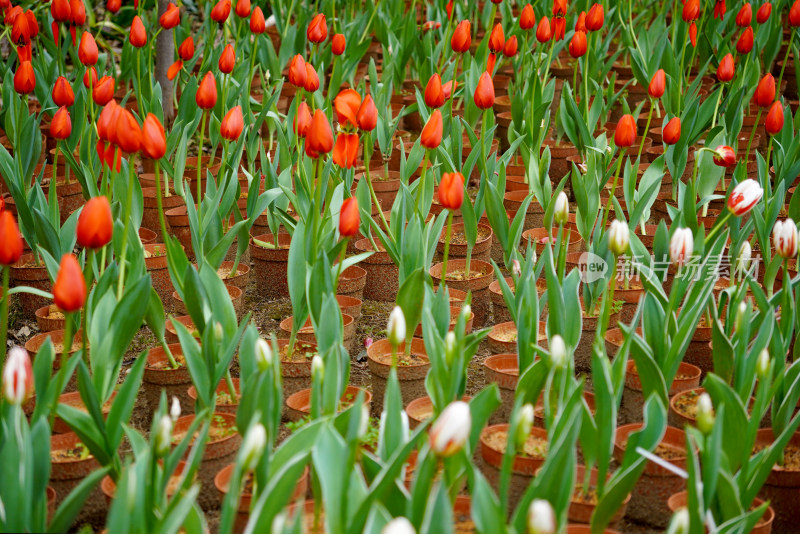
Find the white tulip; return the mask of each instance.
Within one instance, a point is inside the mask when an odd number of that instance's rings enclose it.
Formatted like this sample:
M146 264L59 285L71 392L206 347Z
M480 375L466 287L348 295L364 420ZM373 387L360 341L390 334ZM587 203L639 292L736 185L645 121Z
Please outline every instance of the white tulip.
M471 414L468 404L462 401L455 401L448 405L433 424L429 435L432 450L441 457L448 457L454 455L462 449L470 435L471 427Z
M385 525L380 534L417 534L413 526L407 518L403 517L397 517Z
M555 534L556 530L556 523L555 514L551 504L547 501L542 499L534 499L529 506L527 516L527 525L529 534Z
M617 256L624 254L628 250L630 241L630 231L628 225L619 220L615 219L612 223L608 231L609 237L609 249Z
M395 306L389 317L387 327L388 339L393 346L398 346L405 341L406 335L406 324L403 312L399 306Z

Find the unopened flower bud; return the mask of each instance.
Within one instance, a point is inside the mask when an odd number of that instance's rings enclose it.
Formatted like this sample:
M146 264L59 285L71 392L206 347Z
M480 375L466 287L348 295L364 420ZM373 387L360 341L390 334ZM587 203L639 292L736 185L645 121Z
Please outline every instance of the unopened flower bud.
M550 352L553 365L557 368L563 369L567 367L567 351L565 343L563 339L560 335L557 334L553 336L550 342Z
M432 426L429 436L432 450L439 456L444 457L452 456L461 450L469 437L471 429L471 414L467 403L460 401L454 401L446 407Z
M708 435L712 431L715 419L712 402L710 396L706 393L702 393L697 400L697 405L696 420L698 429L704 434Z
M311 365L311 369L312 383L317 382L322 383L324 376L325 371L324 362L319 354L315 354L312 359Z
M137 473L136 469L129 469L127 473L127 495L126 502L127 508L129 512L133 512L135 509L136 501L137 477Z
M214 323L214 335L216 340L222 340L224 332L223 333L223 328L220 322L218 321Z
M743 324L747 310L747 305L743 300L738 304L734 322L735 331L739 331L743 326Z
M404 315L402 310L399 306L395 306L389 317L387 328L388 338L390 342L393 346L398 346L405 341L406 333L406 324Z
M457 350L456 337L454 332L450 331L445 335L445 358L448 365L452 362L456 355Z
M521 407L519 414L518 422L515 434L515 443L517 450L522 450L530 434L534 421L534 407L531 403L527 403Z
M2 378L3 393L7 401L12 404L19 405L23 404L29 397L33 391L33 375L31 361L27 351L21 347L15 346L8 353L3 371Z
M529 534L556 534L556 523L555 514L551 504L547 501L542 499L534 499L529 506L527 516L527 525Z
M407 518L403 517L397 517L385 525L380 534L417 534L413 526Z
M518 260L514 259L513 261L512 259L512 273L518 278L521 274L521 268L520 263Z
M770 369L771 359L768 350L765 348L759 353L757 362L756 363L756 373L759 379L764 380L768 375Z
M677 510L673 516L667 531L668 534L688 534L690 531L690 516L687 508L684 507Z
M466 323L469 319L469 317L472 312L471 311L471 306L468 304L464 304L461 309L461 314L464 318Z
M155 452L158 457L165 457L169 452L171 447L173 422L171 417L165 414L160 419L157 427L157 431L154 442L154 446Z
M170 412L170 416L174 422L180 417L181 413L181 407L180 402L176 395L172 397Z
M561 191L556 198L553 216L557 224L562 225L566 223L568 219L569 211L569 207L568 198L565 192Z
M244 439L242 446L243 469L246 472L252 471L258 463L266 447L266 432L264 426L260 423L255 423L248 431Z
M271 367L273 363L273 353L269 343L262 338L258 338L255 345L255 355L258 368L262 371L265 371Z
M609 248L616 257L623 254L629 249L630 233L628 225L619 220L615 219L612 223L608 231L609 237Z
M369 410L366 403L363 403L361 406L360 418L358 436L360 440L363 440L366 436L369 429L370 418L369 415Z

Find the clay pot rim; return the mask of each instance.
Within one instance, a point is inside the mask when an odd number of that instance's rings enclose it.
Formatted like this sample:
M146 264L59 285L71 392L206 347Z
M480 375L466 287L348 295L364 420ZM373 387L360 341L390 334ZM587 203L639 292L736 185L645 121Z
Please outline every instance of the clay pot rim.
M491 355L484 359L483 365L492 371L504 375L514 377L519 377L519 362L517 354L509 353L501 353L497 354ZM516 370L516 374L508 371L509 367L507 366L500 368L498 366L500 361L510 361L513 359L515 365L514 369Z
M151 366L151 358L155 359L163 356L163 359L168 359L163 347L159 345L148 350L144 357L148 360L145 363L145 369L149 371L162 372L169 372L185 370L187 369L186 365L180 365L176 368L155 368ZM169 344L167 345L173 355L183 355L181 343L177 343Z
M625 453L627 445L627 438L633 433L640 430L645 424L641 422L636 422L618 426L614 437L614 447ZM686 434L684 430L668 425L665 430L664 434L659 441L659 445L666 439L669 434L676 434L684 438ZM669 460L670 463L685 463L688 457L685 455ZM684 439L681 439L683 445ZM649 459L647 464L651 463ZM661 466L657 466L662 470Z
M493 238L493 230L490 225L483 223L478 222L477 226L480 230L480 228L488 229L489 233L488 236L482 239L476 239L475 247L485 243ZM456 224L452 224L451 231L451 237L457 230L461 230L463 232L464 227L464 223L458 223ZM446 232L447 230L445 226L442 231L442 233L439 238L439 243L444 244L446 240Z
M470 272L471 274L479 270L475 267L480 267L481 274L478 276L474 276L466 280L450 280L450 282L468 283L487 278L488 277L493 277L494 273L494 269L491 264L488 263L481 260L472 259L470 263ZM442 280L440 273L444 263L440 262L431 266L429 273L436 280ZM466 267L466 260L458 258L453 258L448 260L448 265L453 266L462 264ZM435 271L440 274L434 274Z
M294 318L293 315L285 318L280 322L279 327L286 332L291 332ZM354 317L348 314L342 313L343 327L346 328L350 326L355 321ZM305 335L309 334L316 335L312 325L303 325L297 332ZM310 323L312 319L308 318L305 323Z
M367 350L367 356L374 364L386 367L391 367L391 364L384 363L376 359L376 353L383 355L387 354L391 355L392 348L389 340L385 338L373 342ZM409 369L425 367L430 365L423 339L418 337L412 337L412 354L413 354L425 360L424 362L405 365L398 365L398 369ZM402 354L405 349L405 341L398 346L397 351L398 355ZM422 351L418 350L421 345Z
M78 443L82 443L76 433L72 432L66 432L68 433L56 434L51 434L51 450L54 450L53 444L63 442L74 445ZM88 462L95 461L95 457L90 453L86 458L80 459L57 459L50 458L50 462L60 465L71 465L84 464Z
M488 461L483 451L487 449L502 456L505 455L505 451L496 449L488 444L486 441L487 436L496 432L504 431L508 432L509 424L504 423L493 425L488 425L482 429L479 437L481 444L481 452L484 459ZM518 461L529 462L544 462L546 458L536 458L515 454L514 459L514 464ZM530 434L545 439L549 443L548 433L546 429L536 427L532 427Z
M225 429L236 428L236 432L233 432L220 439L214 440L209 437L207 444L215 444L224 442L234 438L239 435L239 430L236 424L236 416L228 413L215 411L212 415L211 425L214 426L214 419L219 417L227 421ZM190 427L196 416L196 414L188 414L178 418L174 423L173 428L173 432L177 431L180 427L181 431Z
M298 391L286 398L285 403L287 407L302 413L307 413L300 404L297 399L310 398L311 392L311 388L306 388ZM350 393L355 393L354 400L358 393L364 391L364 404L367 405L371 404L372 398L372 393L366 389L348 384L345 389L343 397Z
M241 397L241 388L240 378L232 377L231 379L234 385L234 388L238 396ZM192 400L197 401L197 391L193 383L187 390L187 394ZM217 393L221 389L227 389L228 386L226 380L223 378L219 383L216 389ZM227 407L235 407L239 405L239 402L231 404L221 403L217 402L216 406Z
M673 494L667 499L667 506L673 513L686 506L684 505L678 504L687 500L688 491L684 490ZM775 513L772 507L768 506L762 518L756 523L755 527L764 527L771 524L774 521ZM767 502L762 499L757 497L753 501L752 506L757 507Z

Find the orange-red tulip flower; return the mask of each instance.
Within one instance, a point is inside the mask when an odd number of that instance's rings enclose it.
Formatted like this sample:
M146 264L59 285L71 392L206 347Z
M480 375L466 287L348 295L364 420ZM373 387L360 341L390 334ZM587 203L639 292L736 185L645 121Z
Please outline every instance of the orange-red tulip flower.
M631 147L636 141L636 123L632 115L626 113L619 121L616 128L614 138L616 146L621 147Z
M663 142L668 145L672 145L677 143L680 139L681 133L681 123L680 118L674 116L667 124L664 128L662 134Z
M651 98L658 99L664 94L665 90L665 84L666 80L665 75L665 71L662 69L658 69L652 78L648 87L648 92Z
M305 61L302 56L298 54L291 59L288 66L288 79L289 83L298 88L304 88L306 80L306 72Z
M68 107L73 105L75 98L73 89L68 80L63 76L59 76L53 86L52 95L53 101L57 107L67 106Z
M180 10L174 3L170 2L167 7L164 13L160 16L159 21L160 25L164 30L168 30L172 29L177 26L180 22Z
M320 86L320 81L317 73L313 66L309 63L305 63L306 73L304 88L307 92L311 92L312 93L318 90Z
M592 5L587 14L586 21L586 29L591 32L602 29L604 22L604 6L600 3L596 3Z
M339 228L340 235L343 237L353 237L358 234L360 223L360 217L358 204L356 197L351 197L344 200L340 209Z
M525 30L529 30L535 27L536 23L534 10L530 3L529 3L524 6L520 16L519 23L521 29Z
M178 54L180 58L184 61L189 61L194 56L195 50L195 46L193 37L189 36L181 43L178 49Z
M759 24L764 24L769 18L771 14L772 8L772 3L766 2L759 8L756 14L756 19Z
M115 80L110 76L102 76L94 85L92 91L92 97L94 102L99 105L102 106L106 105L113 98L115 91Z
M784 111L783 106L779 100L776 100L772 105L767 115L765 122L765 129L768 135L775 136L783 129L784 123Z
M471 29L469 20L463 20L457 24L451 39L451 47L454 52L459 53L467 52L471 45Z
M345 127L349 126L354 127L358 127L357 114L361 105L361 98L357 91L353 89L345 89L338 94L334 100L334 108L337 114L337 119L340 124Z
M760 81L756 89L753 99L758 106L764 108L771 106L775 100L776 94L776 87L775 80L771 73L767 73Z
M344 35L339 32L332 37L331 47L333 55L339 56L343 54L345 50L346 44L346 39Z
M503 50L503 55L508 58L514 57L517 53L518 49L518 41L517 36L514 35L507 39L504 45Z
M719 65L717 71L717 77L718 81L725 83L731 81L735 75L735 71L733 55L729 53L724 56Z
M746 27L750 25L752 20L752 8L749 2L742 5L736 16L735 21L736 25L740 27Z
M235 7L235 12L238 17L242 18L246 18L250 16L251 8L251 4L250 0L238 0Z
M474 100L477 107L484 110L493 107L495 96L494 84L492 78L488 72L483 72L480 77L477 84L474 95Z
M142 152L149 158L155 160L161 159L166 153L166 137L163 125L154 114L149 113L145 119L142 128Z
M736 49L739 54L748 54L752 50L754 43L754 35L752 27L749 26L745 28L737 42Z
M202 109L206 110L213 109L215 106L218 99L216 81L212 73L209 70L205 75L199 85L196 94L196 104Z
M50 125L50 136L55 139L60 140L68 139L71 135L72 129L71 119L68 111L66 107L60 107L58 111L54 115Z
M421 145L428 149L435 149L440 145L443 133L443 122L441 113L439 109L435 109L430 116L426 124L423 128L420 137Z
M582 57L586 53L587 49L587 41L586 34L582 31L575 31L568 47L570 55L574 58Z
M716 19L722 20L727 10L727 8L725 0L716 0L714 7L713 17Z
M52 0L51 3L50 9L53 20L60 23L69 22L71 18L71 9L69 0Z
M464 178L462 174L457 171L452 173L445 173L442 175L438 189L438 199L441 206L452 211L459 210L463 202L464 194Z
M320 13L315 15L309 24L307 30L307 39L313 43L322 43L327 37L328 32L325 15Z
M5 210L0 213L0 264L6 266L14 264L20 259L23 251L23 244L20 232L12 212Z
M234 48L232 44L227 44L224 48L219 58L218 66L221 73L228 74L232 72L235 65L236 57Z
M35 89L36 83L35 73L31 61L23 61L18 66L14 76L14 88L17 93L22 94L29 94Z
M237 105L226 114L220 124L220 133L222 137L230 141L236 141L242 133L244 127L242 110L241 106Z
M121 107L118 115L115 130L115 142L124 153L136 153L141 149L142 137L142 131L136 119L131 111Z
M333 147L333 137L330 124L324 113L318 108L314 113L308 133L306 137L306 154L315 159L322 154L329 153Z
M113 223L112 214L109 202L106 196L101 195L92 198L85 204L79 216L76 229L77 241L78 245L84 248L97 249L101 248L111 241L113 233Z
M252 33L257 35L262 34L266 31L266 21L262 9L257 5L253 10L252 14L250 18L250 29Z
M425 88L424 97L426 105L433 108L437 108L444 105L445 99L442 88L441 78L438 73L434 73L429 80Z
M92 34L88 32L84 32L81 37L80 44L78 50L79 61L85 66L95 65L97 63L99 55L98 47Z
M293 130L300 138L305 138L311 126L312 118L309 108L306 102L301 102L293 120Z
M505 38L503 30L501 23L497 23L491 31L488 43L488 47L490 51L496 54L502 52L505 42Z
M537 41L541 43L549 42L552 37L552 32L549 19L545 16L540 19L537 29L536 34Z
M335 164L342 168L349 169L355 165L357 158L359 146L359 138L357 134L341 132L337 137L333 151L332 157Z
M59 271L53 286L53 292L54 302L60 310L66 313L73 312L81 309L85 302L87 290L82 271L80 266L75 256L71 254L65 254L61 260Z
M216 22L221 25L225 23L230 14L231 8L231 4L230 0L219 0L212 9L210 15L212 20Z
M376 106L373 99L369 93L364 98L360 106L356 116L359 129L363 131L373 131L377 125L378 115Z
M129 37L131 45L137 48L141 48L145 46L147 42L147 35L145 27L140 17L137 15L132 20Z

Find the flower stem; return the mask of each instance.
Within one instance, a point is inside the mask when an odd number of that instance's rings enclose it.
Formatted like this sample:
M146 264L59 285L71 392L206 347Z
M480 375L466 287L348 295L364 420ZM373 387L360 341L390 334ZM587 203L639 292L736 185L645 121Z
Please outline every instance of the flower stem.
M781 89L782 81L788 60L790 54L792 50L793 43L795 31L793 30L790 35L790 38L787 49L782 66L780 71L779 78L777 82L777 90L780 91Z
M614 197L619 175L620 173L622 162L624 155L620 154L618 157L618 162L617 166L612 184L612 188L608 199L607 200L606 210L605 211L601 228L604 233L608 220L609 213L613 206L612 199Z
M2 299L0 302L0 350L3 356L3 362L5 362L6 346L7 340L8 318L9 298L8 294L9 288L10 266L3 264L2 269L3 272L2 277L3 288Z
M644 133L642 136L640 144L637 155L637 165L642 153L644 144L648 134L653 112L653 110L655 103L652 98L650 101L650 108L649 110L645 128Z
M442 266L441 283L446 286L447 270L447 263L449 251L450 239L451 241L452 222L453 214L452 210L448 210L448 214L446 231L444 249Z
M753 139L757 128L760 123L760 118L763 108L759 107L755 123L752 127L747 146L745 158L745 174L747 170L747 166L749 162L749 155Z

